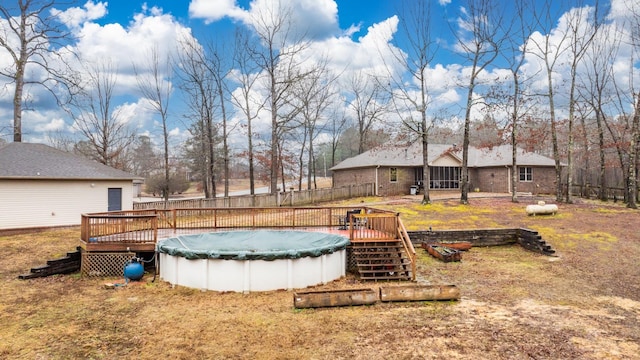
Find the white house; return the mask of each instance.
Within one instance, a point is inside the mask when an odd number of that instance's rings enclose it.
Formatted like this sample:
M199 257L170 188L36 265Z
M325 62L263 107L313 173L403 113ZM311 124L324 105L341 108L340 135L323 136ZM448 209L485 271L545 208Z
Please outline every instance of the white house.
M13 142L0 146L0 230L37 228L80 224L81 214L119 210L129 210L133 208L134 182L138 177L82 157L41 144Z

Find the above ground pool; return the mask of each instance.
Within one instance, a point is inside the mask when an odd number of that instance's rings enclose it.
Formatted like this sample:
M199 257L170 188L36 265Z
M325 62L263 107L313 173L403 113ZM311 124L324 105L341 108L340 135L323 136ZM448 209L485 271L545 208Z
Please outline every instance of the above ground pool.
M244 292L303 288L335 280L345 275L346 269L346 248L349 243L349 238L339 235L319 232L256 230L246 231L215 232L189 235L180 235L158 241L156 248L160 256L160 278L172 284L207 290Z

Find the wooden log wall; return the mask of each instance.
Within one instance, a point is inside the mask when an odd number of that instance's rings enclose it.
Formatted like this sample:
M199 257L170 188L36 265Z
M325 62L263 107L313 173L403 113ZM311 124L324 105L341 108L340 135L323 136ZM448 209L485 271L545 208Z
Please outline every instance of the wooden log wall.
M422 243L470 242L475 247L510 245L517 244L530 251L546 255L551 255L556 252L542 238L537 231L519 228L521 229L485 229L463 230L431 230L407 231L412 242L418 246Z
M52 260L48 260L46 265L34 268L31 269L30 273L19 275L18 279L28 279L51 276L52 275L73 273L80 270L81 262L81 248L77 247L75 252L70 252L64 257Z
M424 242L428 243L445 242L461 242L463 241L470 242L477 247L488 246L511 245L517 243L517 233L516 229L475 229L473 230L436 230L408 231L409 236L414 244Z
M555 250L543 240L541 235L536 231L528 229L521 228L517 229L518 239L518 243L524 248L531 251L547 255L551 255L555 253Z

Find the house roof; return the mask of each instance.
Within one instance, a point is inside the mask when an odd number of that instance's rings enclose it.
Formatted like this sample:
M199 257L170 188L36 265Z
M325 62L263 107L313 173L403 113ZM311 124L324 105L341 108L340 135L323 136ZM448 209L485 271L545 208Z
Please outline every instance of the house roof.
M131 174L99 163L77 155L59 150L43 144L13 142L0 146L0 178L9 179L29 179L104 180L130 180L139 178Z
M379 166L414 167L423 166L422 155L422 142L415 142L408 146L387 144L347 159L334 166L330 170L339 170ZM510 166L512 162L512 147L508 144L489 148L481 148L469 147L469 153L468 166L472 168L504 166ZM437 144L428 144L428 160L430 164L437 159L448 154L461 163L462 155L462 148L453 145ZM517 165L522 166L555 166L553 159L517 148Z

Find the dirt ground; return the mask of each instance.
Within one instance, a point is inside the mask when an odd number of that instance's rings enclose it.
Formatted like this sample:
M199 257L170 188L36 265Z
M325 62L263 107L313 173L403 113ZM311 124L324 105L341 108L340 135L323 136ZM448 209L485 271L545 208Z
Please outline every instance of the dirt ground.
M294 309L292 290L245 294L209 292L171 286L147 273L141 282L106 290L104 283L121 279L93 279L70 275L30 280L17 280L18 275L77 246L78 228L0 238L5 254L0 259L0 358L15 359L135 358L216 359L640 359L640 212L615 204L577 200L575 204L559 204L558 215L528 217L523 210L527 204L550 199L529 197L514 205L508 198L476 198L468 205L459 205L457 200L438 199L430 205L421 205L416 197L388 199L364 198L350 202L399 211L408 230L522 227L537 230L558 253L552 257L532 253L517 246L474 248L464 253L461 263L441 263L418 248L418 284L455 284L461 290L461 301L386 303L367 306L313 309ZM351 276L311 290L395 286L403 283L364 283Z

